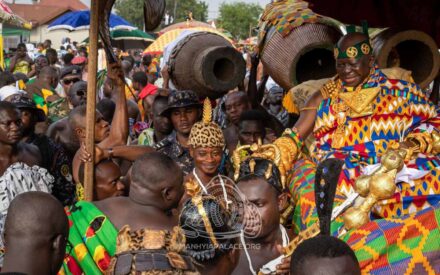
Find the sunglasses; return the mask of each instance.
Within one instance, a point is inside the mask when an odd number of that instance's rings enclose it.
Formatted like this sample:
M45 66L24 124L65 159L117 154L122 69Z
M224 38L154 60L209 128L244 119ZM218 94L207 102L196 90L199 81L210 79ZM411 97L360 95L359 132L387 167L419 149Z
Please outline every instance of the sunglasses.
M64 79L63 82L65 85L69 85L77 82L81 80L82 79L76 78L72 79Z

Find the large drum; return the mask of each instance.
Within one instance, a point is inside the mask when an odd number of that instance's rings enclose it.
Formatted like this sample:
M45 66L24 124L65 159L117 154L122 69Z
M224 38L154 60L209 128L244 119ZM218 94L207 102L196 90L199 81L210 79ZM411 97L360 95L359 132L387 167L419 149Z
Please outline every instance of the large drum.
M169 65L170 77L174 86L178 89L183 90L187 89L195 91L201 98L208 97L213 99L218 98L239 85L243 80L246 72L245 61L240 53L232 46L230 42L223 37L214 33L206 32L195 32L186 36L177 43L171 51L168 63Z
M380 68L397 67L403 68L412 72L412 76L415 82L423 88L427 87L438 74L440 66L440 56L438 48L435 42L430 36L423 32L414 30L398 31L391 29L385 29L372 34L373 52L376 58L376 62Z
M307 23L296 28L284 37L273 28L268 32L261 57L262 62L270 75L280 86L287 90L300 83L310 80L331 77L336 74L334 56L333 51L334 45L342 35L341 31L336 25L317 23Z

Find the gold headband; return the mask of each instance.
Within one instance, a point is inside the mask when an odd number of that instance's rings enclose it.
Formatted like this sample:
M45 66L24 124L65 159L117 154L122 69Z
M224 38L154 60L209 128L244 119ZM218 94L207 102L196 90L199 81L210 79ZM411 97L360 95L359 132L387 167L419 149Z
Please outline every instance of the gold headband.
M267 144L263 145L260 139L257 144L248 145L244 145L237 148L234 152L232 158L233 165L235 170L234 175L234 181L238 180L240 169L240 165L245 161L250 158L261 158L266 159L272 161L278 168L281 161L281 152L279 148L274 144ZM266 180L272 176L272 170L273 166L269 165L265 174ZM253 172L255 165L255 161L252 159L249 164L251 172ZM283 188L285 187L285 183L283 181L283 175L281 175L281 179ZM252 151L251 155L242 154L242 152L247 152Z

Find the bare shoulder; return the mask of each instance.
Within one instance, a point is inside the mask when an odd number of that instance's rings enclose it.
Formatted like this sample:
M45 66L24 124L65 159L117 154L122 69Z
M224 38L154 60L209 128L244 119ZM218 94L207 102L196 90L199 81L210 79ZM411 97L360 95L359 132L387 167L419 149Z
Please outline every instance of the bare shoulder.
M30 166L39 165L41 165L42 160L41 153L38 147L32 144L28 144L23 142L20 142L18 146L18 160L25 163Z
M55 138L58 132L62 131L68 127L68 118L64 118L55 122L50 125L47 131L47 135L52 138Z
M123 209L127 206L128 202L128 198L126 197L112 197L104 200L93 202L97 208L103 212L110 220L116 216L117 216L119 211L117 210Z

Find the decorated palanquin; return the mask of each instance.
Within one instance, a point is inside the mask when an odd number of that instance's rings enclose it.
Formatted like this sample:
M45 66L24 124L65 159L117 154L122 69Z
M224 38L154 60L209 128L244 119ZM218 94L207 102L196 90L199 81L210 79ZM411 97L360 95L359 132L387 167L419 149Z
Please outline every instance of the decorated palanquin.
M440 274L440 208L440 152L439 147L440 109L431 104L416 84L399 80L388 79L376 66L370 73L369 77L355 90L346 88L338 78L333 79L323 86L321 93L324 98L318 108L313 134L316 140L314 151L302 156L293 166L289 188L294 206L293 227L296 233L306 230L318 221L314 189L316 166L324 160L334 158L344 161L337 185L334 203L335 208L355 193L355 180L361 176L377 169L384 154L389 150L398 148L399 141L415 145L406 149L405 165L396 176L397 189L392 197L376 202L370 214L371 221L360 227L344 232L344 222L342 214L331 223L331 233L347 241L354 250L360 262L363 273L370 274ZM302 145L297 134L292 134L298 145Z

